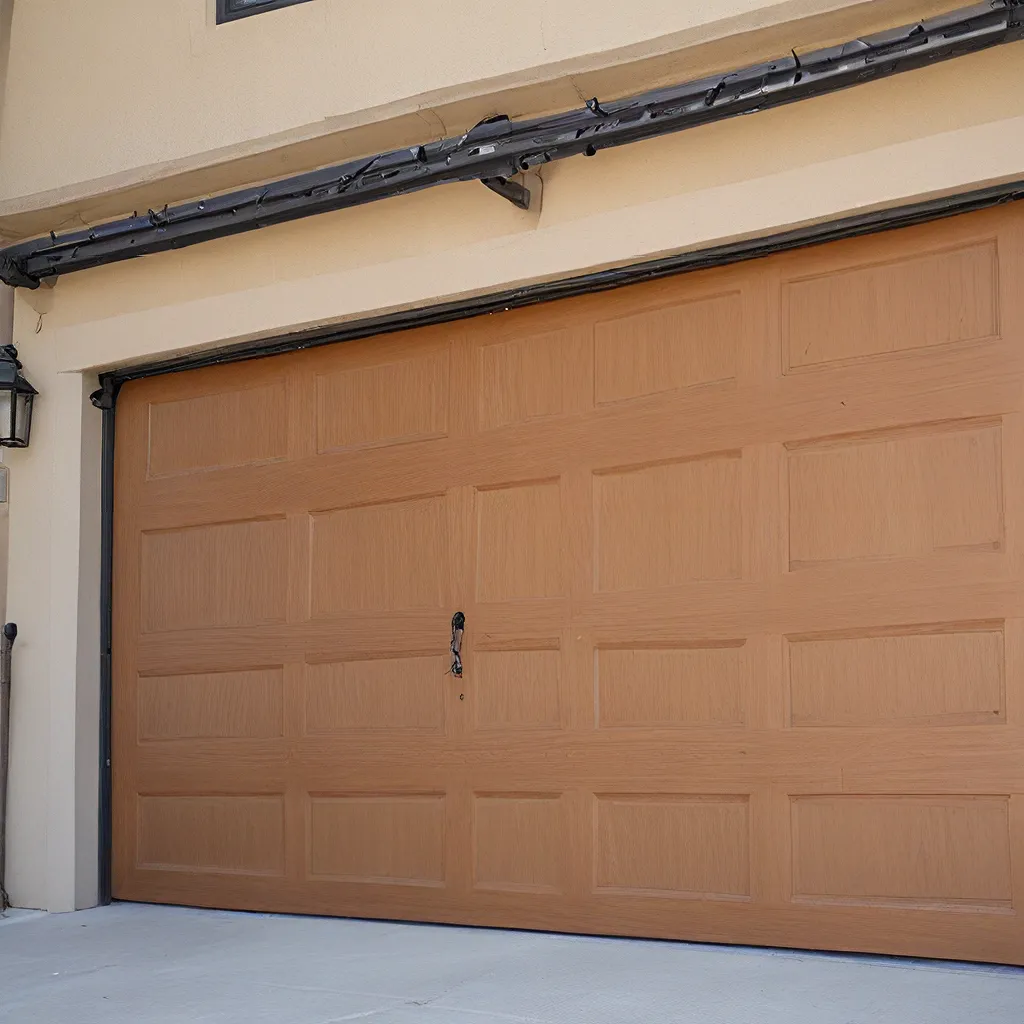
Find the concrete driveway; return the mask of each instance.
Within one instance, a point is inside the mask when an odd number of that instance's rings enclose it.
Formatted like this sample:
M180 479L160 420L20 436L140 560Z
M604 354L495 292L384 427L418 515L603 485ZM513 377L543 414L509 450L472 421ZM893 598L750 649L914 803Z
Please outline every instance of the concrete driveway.
M0 1023L5 1024L228 1024L336 1024L347 1021L394 1024L762 1024L1020 1024L1024 1019L1024 970L987 966L367 922L241 914L123 904L71 915L16 915L0 922Z

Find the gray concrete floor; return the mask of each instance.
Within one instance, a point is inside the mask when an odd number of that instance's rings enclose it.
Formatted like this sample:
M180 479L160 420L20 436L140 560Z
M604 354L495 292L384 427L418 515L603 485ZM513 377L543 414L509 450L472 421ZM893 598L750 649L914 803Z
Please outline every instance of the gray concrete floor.
M270 1024L339 1024L346 1021L389 1024L795 1024L1016 1024L1024 1023L1024 970L988 966L365 922L228 913L122 904L60 917L19 913L0 921L0 1023L15 1024L177 1024L181 1022Z

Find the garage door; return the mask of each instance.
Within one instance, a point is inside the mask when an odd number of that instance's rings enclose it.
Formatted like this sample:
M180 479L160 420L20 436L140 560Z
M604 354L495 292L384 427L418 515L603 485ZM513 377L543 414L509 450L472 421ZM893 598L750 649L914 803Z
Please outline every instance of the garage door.
M120 898L211 906L1024 962L1024 211L1011 208L513 312L257 361L147 379L124 387L117 412L114 728L114 894ZM451 618L465 613L464 676L450 674Z

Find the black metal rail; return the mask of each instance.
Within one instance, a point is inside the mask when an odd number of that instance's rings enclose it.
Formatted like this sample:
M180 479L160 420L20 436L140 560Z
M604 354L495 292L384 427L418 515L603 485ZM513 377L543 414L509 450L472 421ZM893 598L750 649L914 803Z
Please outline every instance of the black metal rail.
M192 202L66 234L25 242L0 250L0 279L10 285L34 288L45 278L171 249L457 181L478 180L504 187L510 177L555 160L583 155L802 100L1024 38L1024 0L991 0L970 8L798 57L795 53L762 64L612 102L589 101L585 108L546 118L513 123L504 115L482 122L462 136L377 155L268 184Z

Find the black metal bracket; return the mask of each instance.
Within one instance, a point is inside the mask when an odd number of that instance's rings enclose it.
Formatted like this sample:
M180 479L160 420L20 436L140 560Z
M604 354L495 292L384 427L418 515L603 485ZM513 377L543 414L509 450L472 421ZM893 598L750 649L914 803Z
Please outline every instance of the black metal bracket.
M307 0L217 0L216 11L216 21L218 25L240 19L304 2Z
M482 184L495 193L505 199L518 208L525 211L530 209L532 199L531 190L525 186L502 176L496 176L481 179Z
M582 108L548 117L513 122L503 115L487 119L463 135L377 155L282 180L64 234L35 239L0 250L0 281L32 289L48 278L396 196L447 183L474 180L506 182L494 190L519 206L523 196L510 194L508 179L554 160L583 155L818 96L1024 38L1024 0L991 0L944 15L796 57L792 52L765 63L602 104L594 99Z
M103 411L113 410L121 383L119 379L109 374L104 374L100 379L101 387L90 394L91 404L96 408Z
M39 288L41 281L35 277L30 275L23 270L21 262L15 257L9 255L7 251L0 251L0 281L12 287L23 287L31 289Z

